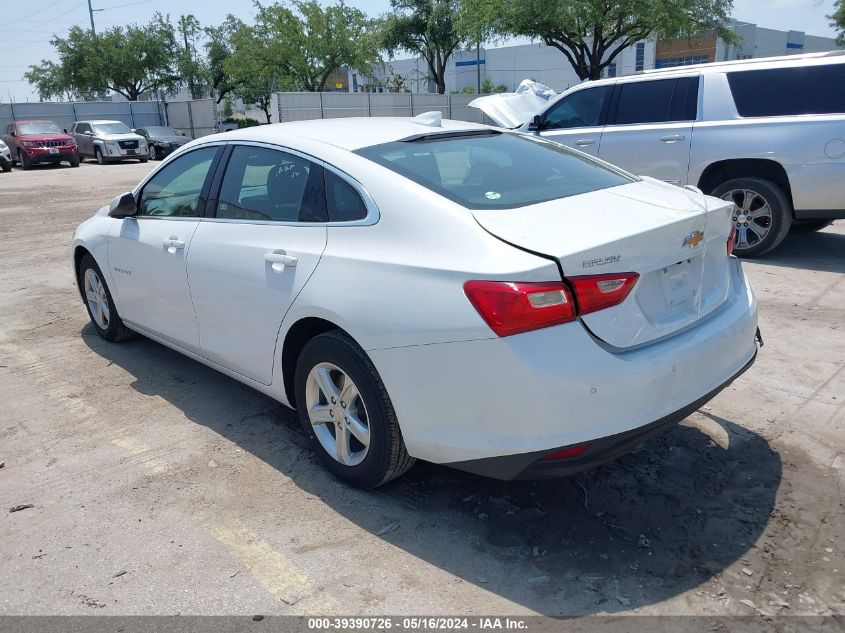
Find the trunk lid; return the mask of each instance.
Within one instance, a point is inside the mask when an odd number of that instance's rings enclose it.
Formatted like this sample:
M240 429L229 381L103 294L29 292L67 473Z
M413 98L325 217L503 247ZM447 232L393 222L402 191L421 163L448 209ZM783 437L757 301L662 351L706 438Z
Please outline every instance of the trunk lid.
M529 121L547 105L550 99L558 95L554 90L542 84L526 79L521 82L514 93L500 93L477 98L468 103L468 107L478 108L498 126L512 129L520 126Z
M730 287L729 262L725 248L731 225L732 204L645 177L637 182L516 209L474 211L475 218L488 232L514 245L558 259L565 277L620 272L637 272L639 278L632 292L621 304L582 316L582 321L594 335L616 348L628 348L648 343L686 328L716 309L727 299Z

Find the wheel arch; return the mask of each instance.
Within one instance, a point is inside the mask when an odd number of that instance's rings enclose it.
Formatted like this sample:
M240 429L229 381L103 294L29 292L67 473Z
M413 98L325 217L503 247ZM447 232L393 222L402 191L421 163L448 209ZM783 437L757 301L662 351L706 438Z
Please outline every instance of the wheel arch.
M306 344L315 337L328 331L340 331L355 340L346 330L328 319L311 316L298 319L287 331L282 342L281 365L284 391L288 401L292 407L296 407L294 381L297 361Z
M788 175L782 164L774 160L754 158L755 159L729 159L715 162L707 166L702 173L697 186L706 194L710 194L719 184L735 178L762 178L772 182L782 189L792 207L793 201L791 187Z
M93 254L84 245L76 245L73 252L74 270L74 274L77 288L80 293L81 298L84 300L85 298L81 283L80 273L81 263L85 255L89 255L96 260Z

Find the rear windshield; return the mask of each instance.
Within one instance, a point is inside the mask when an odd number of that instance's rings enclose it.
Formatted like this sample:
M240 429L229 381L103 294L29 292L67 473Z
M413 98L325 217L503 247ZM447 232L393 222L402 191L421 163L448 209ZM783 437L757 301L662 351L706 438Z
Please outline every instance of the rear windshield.
M55 123L49 122L35 122L33 123L18 124L17 126L19 134L25 135L42 134L49 134L62 133L62 131Z
M171 128L167 127L155 126L146 128L146 130L149 135L168 136L177 136L177 133Z
M435 134L420 138L393 142L359 149L356 153L384 166L469 209L511 209L630 183L632 178L558 144L532 136L491 131L478 133L452 134Z
M121 122L115 122L111 123L102 123L94 124L94 128L98 134L113 134L130 133L131 129L125 124Z

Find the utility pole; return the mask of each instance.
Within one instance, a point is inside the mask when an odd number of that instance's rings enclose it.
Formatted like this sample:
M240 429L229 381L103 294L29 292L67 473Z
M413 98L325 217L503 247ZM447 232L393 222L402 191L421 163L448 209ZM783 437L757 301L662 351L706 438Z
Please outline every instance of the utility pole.
M480 40L476 47L476 58L477 80L477 94L481 94L480 59Z
M93 17L94 10L92 7L92 0L88 0L88 7L92 34L96 35L94 20L94 15Z

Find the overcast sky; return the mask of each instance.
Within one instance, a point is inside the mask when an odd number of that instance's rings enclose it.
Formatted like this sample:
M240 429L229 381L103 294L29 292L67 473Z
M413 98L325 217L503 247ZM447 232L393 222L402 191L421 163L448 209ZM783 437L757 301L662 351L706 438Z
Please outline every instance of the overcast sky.
M55 56L48 40L53 33L62 35L73 25L89 26L87 0L5 0L0 21L0 101L8 103L10 95L16 101L37 100L37 95L21 77L30 64L36 64L42 59L51 59ZM174 18L183 13L194 13L203 25L220 23L229 12L245 20L251 20L254 14L253 0L92 0L95 10L95 24L102 28L136 22L145 23L157 10ZM834 0L734 0L734 18L767 27L784 30L794 29L814 35L833 36L834 32L825 16L832 13ZM386 12L390 0L347 0L348 5L358 7L373 16Z

